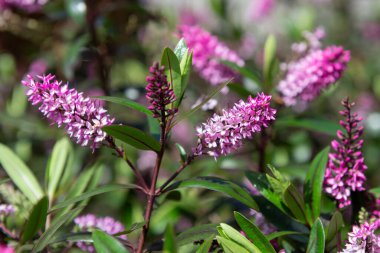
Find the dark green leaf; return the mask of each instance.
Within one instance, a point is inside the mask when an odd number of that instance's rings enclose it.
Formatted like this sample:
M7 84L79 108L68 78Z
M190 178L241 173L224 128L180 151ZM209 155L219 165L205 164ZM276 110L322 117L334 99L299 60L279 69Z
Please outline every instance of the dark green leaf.
M319 217L320 213L321 198L322 192L322 188L327 160L328 162L329 146L316 155L316 156L313 160L309 169L306 176L304 187L304 195L306 204L305 209L310 225Z
M300 192L292 185L290 185L285 192L283 196L284 201L289 209L290 209L295 218L300 221L304 223L306 222L305 205L303 198Z
M176 98L180 98L182 93L181 78L181 73L180 64L178 59L175 53L169 48L165 48L162 57L161 61L161 65L165 66L165 72L167 76L168 82L170 82L174 92Z
M175 102L175 107L178 107L181 103L182 100L184 96L185 91L187 87L189 78L191 73L192 67L192 62L193 52L190 52L190 54L187 50L186 53L182 59L180 63L181 73L181 95L179 96Z
M179 191L171 191L165 196L165 200L180 201L181 199L181 192Z
M255 72L250 70L245 67L242 67L233 62L227 61L221 61L223 64L238 72L241 75L253 81L258 85L261 85L262 83L262 82L259 76L258 76L254 73Z
M217 233L216 224L202 224L204 225L195 226L189 229L188 229L181 233L177 236L177 245L180 246L193 243L193 242L203 240L211 236L213 236L214 237Z
M220 245L222 246L225 253L237 253L235 252L244 253L255 253L249 251L243 247L236 243L231 240L218 236L216 238Z
M132 232L143 227L146 223L144 222L138 222L133 224L126 230L116 234L113 236L117 236L131 233Z
M152 150L158 152L161 148L160 144L157 142L155 138L151 136L136 128L130 127L131 126L115 125L109 125L111 126L106 126L102 128L104 131L115 138L120 140L128 144L129 144L138 149L147 150Z
M175 144L180 155L182 163L185 163L187 159L187 155L185 149L179 144L177 143Z
M31 202L36 203L44 196L43 191L40 185L35 177L30 170L25 164L14 152L4 145L0 143L0 163L3 167L6 172L13 182L23 193Z
M320 219L318 218L314 223L311 229L309 241L307 248L307 253L324 253L325 243L325 235L322 223Z
M48 164L46 171L46 178L47 192L49 199L53 199L58 186L62 177L65 168L69 160L70 153L72 152L71 142L66 138L63 138L57 142L54 147L50 158Z
M237 222L240 227L244 232L246 234L247 238L251 240L256 247L262 252L272 253L276 253L275 249L273 247L269 241L265 236L254 224L241 214L238 212L234 212L234 215Z
M196 253L209 253L209 250L212 244L213 240L215 236L211 236L205 240L204 241L201 245L197 250Z
M338 211L336 211L332 217L328 226L327 231L326 241L331 241L341 229L343 225L343 219L342 214Z
M114 237L100 230L94 230L92 233L92 237L96 251L98 253L125 253L129 252L121 243L121 242Z
M109 96L96 96L98 97L94 97L94 98L110 102L121 105L125 107L131 108L139 111L145 114L149 117L150 117L154 114L152 112L143 105L140 104L134 101L130 100L126 98L113 97Z
M112 184L110 185L106 185L86 192L76 197L69 199L66 200L57 204L50 209L49 212L52 212L59 209L63 208L67 206L78 202L89 198L97 195L113 191L124 189L130 189L137 188L137 186L132 184L126 184L122 185L116 184Z
M215 191L221 192L228 195L233 198L241 202L249 207L253 209L258 210L257 204L255 202L247 191L236 184L232 182L222 179L214 177L197 177L199 178L190 179L182 181L177 182L168 187L165 191L169 191L180 188L204 188Z
M253 95L252 93L241 84L237 83L232 83L229 85L229 89L238 95L242 98L245 99L249 96Z
M277 231L279 232L274 232L266 236L267 240L270 241L279 237L290 235L302 234L300 232L292 231Z
M39 201L37 203L33 208L27 221L22 233L21 240L21 244L23 244L28 241L32 239L37 233L38 231L44 227L46 220L48 208L48 198L45 196Z
M163 252L166 253L174 253L178 252L176 242L175 233L172 225L170 224L168 224L165 231L164 242Z
M177 56L178 62L181 62L183 58L188 52L188 48L184 39L185 38L181 38L179 42L177 44L174 50L175 55Z
M304 128L308 130L326 134L333 136L337 135L336 134L337 130L341 129L340 125L334 122L329 121L321 119L299 119L284 118L276 120L275 126L279 128L287 127L291 127Z

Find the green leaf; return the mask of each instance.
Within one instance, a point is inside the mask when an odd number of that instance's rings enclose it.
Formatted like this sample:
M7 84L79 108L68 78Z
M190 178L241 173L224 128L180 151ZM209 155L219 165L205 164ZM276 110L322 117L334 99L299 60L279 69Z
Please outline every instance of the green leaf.
M78 202L89 198L97 195L113 191L124 189L130 189L137 188L137 186L132 184L122 184L124 185L118 184L111 184L109 185L101 186L101 187L88 191L78 196L61 202L52 207L49 211L50 212L63 208L67 206Z
M185 38L181 38L177 44L174 50L175 55L176 55L179 62L181 62L183 58L188 52L188 48L184 39Z
M327 231L326 241L328 242L332 240L335 236L341 229L344 223L343 224L343 219L342 214L338 211L336 211L332 217L330 221L328 226Z
M32 252L33 253L39 252L43 250L50 242L50 241L62 225L66 223L66 221L73 217L72 216L77 210L78 209L74 209L66 213L57 219L57 218L53 220L53 221L49 227L41 236L37 241L34 246Z
M225 253L237 253L235 252L244 253L253 253L236 243L231 240L218 236L216 236L216 238L219 244L222 246Z
M28 241L32 239L37 233L38 231L44 227L46 220L48 208L48 198L45 196L39 201L34 206L27 221L22 233L21 240L21 244L23 244Z
M275 249L273 247L269 241L265 236L254 224L241 214L238 212L234 212L234 215L237 222L241 229L243 230L246 235L260 251L270 253L276 253Z
M100 230L94 230L92 233L92 237L96 251L98 253L125 253L129 252L121 243L119 240L112 236Z
M227 61L221 61L223 64L236 71L241 75L253 81L258 85L261 85L262 83L262 82L261 78L252 71L245 67L242 67L233 62Z
M179 144L177 143L175 144L178 151L180 155L182 163L185 163L187 159L187 155L185 149Z
M98 99L121 105L125 107L131 108L141 112L145 114L149 117L150 117L154 114L152 112L143 105L136 102L128 99L126 98L115 97L107 96L96 96L95 99Z
M337 123L322 119L301 119L283 118L276 120L275 126L279 128L289 127L293 127L302 128L312 131L327 134L335 137L337 130L341 129L341 126Z
M266 236L267 240L270 241L279 237L290 235L294 235L301 234L300 232L292 231L277 231L279 232L274 232Z
M261 252L261 250L253 244L245 237L238 231L232 227L226 224L222 223L221 222L220 226L224 232L224 233L228 238L229 239L233 241L249 251L250 252L254 253L257 252Z
M6 172L13 182L23 193L31 202L36 203L44 196L43 191L39 183L30 170L20 158L11 150L6 146L0 143L0 163L3 167Z
M225 194L239 201L249 207L253 209L258 210L258 206L247 191L236 184L232 182L222 179L215 177L197 177L197 178L180 181L174 183L164 190L165 192L180 188L205 188L211 190L220 192Z
M242 84L236 83L232 83L229 85L229 89L233 92L235 93L242 98L246 99L248 96L252 96L253 94L252 92L245 88Z
M318 218L314 223L311 229L309 240L306 253L324 253L325 243L325 235L322 223L320 219Z
M227 81L220 85L215 89L199 104L189 111L185 113L179 115L174 121L171 126L172 127L179 123L181 121L188 118L189 117L202 107L205 104L213 97L217 94L232 81L230 80Z
M272 75L276 54L276 40L274 36L270 35L267 39L264 48L264 67L263 72L264 70L264 76L265 84L268 88L270 84L271 86L272 78L273 80Z
M170 82L172 88L176 97L176 98L180 98L182 93L181 78L181 73L180 64L178 59L175 53L169 48L165 48L161 59L161 65L165 66L165 72L167 76L168 82Z
M174 230L172 225L170 224L168 224L166 228L164 238L165 238L164 241L163 253L174 253L178 252L176 243L176 239Z
M69 159L70 154L72 151L71 142L66 138L62 138L56 143L54 147L50 158L48 164L46 171L46 177L47 192L49 199L53 199L60 181Z
M117 125L109 125L111 126L106 126L102 128L106 133L138 149L145 150L152 150L158 153L161 148L160 144L156 140L155 138L149 135L138 129L129 126Z
M192 68L192 61L193 53L192 51L189 55L189 51L187 50L184 56L180 62L181 76L181 93L180 97L177 97L177 99L174 103L175 107L178 107L181 103L184 97L185 90L186 90L191 72Z
M177 244L178 246L182 246L188 244L192 244L193 242L203 240L211 236L214 237L217 233L216 224L203 224L201 225L195 226L191 228L186 230L178 235L177 238Z
M292 185L290 185L286 190L283 196L284 201L289 209L290 209L295 218L300 221L304 223L306 222L305 205L303 198L300 192Z
M209 253L209 250L211 246L215 236L211 236L205 240L197 250L196 253Z
M116 234L113 235L116 236L132 233L130 232L132 232L143 227L146 223L144 222L138 222L133 224L126 230Z
M380 195L380 187L375 187L377 188L373 188L368 191L373 194L377 197L379 197Z
M327 147L319 153L316 156L313 160L309 169L306 176L304 187L304 194L306 206L305 207L306 214L308 218L310 226L319 216L320 214L321 197L322 193L322 187L324 178L325 170L328 159L329 151L329 147Z

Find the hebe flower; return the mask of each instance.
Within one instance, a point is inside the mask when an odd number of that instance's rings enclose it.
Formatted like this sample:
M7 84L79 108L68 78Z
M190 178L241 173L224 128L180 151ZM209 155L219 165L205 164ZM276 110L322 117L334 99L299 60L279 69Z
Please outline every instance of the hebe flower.
M264 128L268 127L269 123L275 119L276 110L270 107L271 96L268 96L263 93L259 93L255 98L249 97L247 102L241 100L233 106L233 108L223 111L221 115L215 114L198 128L198 145L194 152L195 155L209 154L211 156L218 157L221 155L226 155L238 149L242 145L243 139L251 138L253 133L259 132Z
M380 252L380 237L374 233L378 227L378 223L370 223L366 222L358 226L353 226L352 232L348 233L348 241L345 246L346 246L341 253L375 253Z
M189 49L193 51L193 65L197 72L199 72L200 76L215 86L227 81L238 76L236 72L232 70L219 61L223 60L233 62L240 66L244 66L244 61L235 52L231 50L223 43L218 40L219 39L208 32L197 26L182 25L178 28L180 36L184 38Z
M49 119L56 123L60 128L63 124L70 137L76 138L77 143L83 146L90 146L93 150L99 147L106 138L106 133L102 131L102 127L109 125L114 121L104 108L103 108L95 101L83 96L83 94L74 89L69 89L68 84L62 85L62 81L57 81L54 75L50 74L46 76L38 76L35 80L32 76L28 75L26 80L22 82L24 86L29 87L26 94L33 105L40 104L39 110Z
M7 8L14 7L21 9L27 12L34 12L39 11L42 7L44 5L49 1L47 0L0 0L0 10L3 9Z
M294 106L298 104L305 104L315 99L319 95L322 90L340 79L345 69L350 58L350 53L339 46L331 46L324 49L313 50L304 57L297 61L291 62L286 65L287 74L284 80L280 81L278 89L282 95L283 100L286 106Z
M111 235L119 233L125 230L124 226L119 222L110 217L97 217L91 213L86 215L80 216L74 219L74 222L76 226L75 229L81 232L91 232L96 229L99 229ZM75 244L84 251L91 252L95 252L94 246L90 243L84 241L80 241ZM122 239L127 239L126 235L122 235L118 237Z
M173 115L177 112L177 108L169 109L166 106L172 103L176 100L173 90L167 80L167 76L164 73L165 67L161 66L157 63L155 63L150 67L149 71L151 75L146 78L146 80L148 83L146 87L146 98L151 105L147 108L152 111L155 118L161 118L162 116L167 117L165 116Z
M351 191L361 191L365 189L363 185L366 179L364 172L368 167L364 164L364 158L361 149L364 141L359 139L363 132L363 126L358 127L358 123L362 120L356 113L352 113L351 109L354 103L349 103L348 98L342 101L342 105L346 108L339 113L345 117L345 121L340 121L340 125L344 128L344 133L340 130L337 131L338 140L332 140L331 145L334 151L329 154L329 159L325 174L324 187L325 191L333 196L339 202L339 209L351 204L351 200L350 199Z

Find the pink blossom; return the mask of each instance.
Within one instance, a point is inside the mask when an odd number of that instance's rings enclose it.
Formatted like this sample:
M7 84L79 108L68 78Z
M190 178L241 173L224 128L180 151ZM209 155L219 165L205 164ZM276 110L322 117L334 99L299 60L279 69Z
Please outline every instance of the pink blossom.
M7 245L3 244L0 244L0 252L3 253L15 253L15 250L11 247Z
M271 122L275 119L276 110L270 107L271 96L268 96L263 93L259 93L255 98L249 97L247 102L241 100L230 109L224 110L221 115L215 114L198 128L198 145L194 152L195 155L207 154L211 156L218 157L221 155L226 155L236 150L242 146L243 140L252 138L253 133L262 131L262 129L268 127Z
M49 1L47 0L0 0L0 10L3 9L14 7L18 8L30 13L38 11Z
M380 252L380 237L374 233L379 226L375 223L370 223L366 222L358 226L352 226L352 232L348 233L348 241L345 246L345 249L340 253L375 253Z
M256 0L251 2L250 10L252 19L255 21L259 20L269 15L269 14L273 9L275 7L276 1L274 0Z

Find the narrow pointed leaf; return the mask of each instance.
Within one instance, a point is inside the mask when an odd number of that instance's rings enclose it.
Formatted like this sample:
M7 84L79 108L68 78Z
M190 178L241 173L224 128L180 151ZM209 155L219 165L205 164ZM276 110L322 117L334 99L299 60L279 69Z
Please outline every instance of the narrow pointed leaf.
M254 253L249 251L248 250L236 243L231 240L218 236L216 238L219 243L222 247L225 253L237 253L235 252L244 253Z
M258 85L262 85L262 82L260 77L253 71L245 67L242 67L233 62L227 61L221 61L223 64L238 72L241 75L253 81Z
M177 238L177 244L178 246L182 246L187 244L191 244L196 241L203 240L211 236L215 237L217 233L216 224L205 224L201 225L198 225L186 230L178 235Z
M306 253L324 253L325 245L325 235L322 223L320 219L318 218L314 223L311 229L309 240Z
M274 36L270 35L267 39L265 44L264 51L264 78L266 85L266 86L271 85L273 68L275 60L276 52L276 40Z
M334 122L323 119L301 119L287 118L284 118L276 120L276 127L280 128L289 127L304 128L304 129L316 132L327 134L331 136L335 136L337 131L337 130L342 129L340 125Z
M328 242L332 240L341 229L344 223L343 224L343 219L342 214L338 211L336 211L332 217L327 228L327 232L326 241Z
M250 252L254 253L256 252L260 252L260 250L257 246L252 243L238 231L232 227L226 224L222 223L221 222L220 226L228 238L229 239L233 241L249 251Z
M129 252L122 244L119 240L112 236L100 230L96 230L92 232L92 237L96 251L96 252L101 253L127 253Z
M274 232L266 236L267 240L270 241L277 238L284 236L291 235L301 234L300 232L292 231L277 231L279 232Z
M168 82L170 82L172 88L177 99L181 97L182 92L181 79L181 73L180 64L178 59L175 53L169 48L165 48L162 57L161 61L161 65L165 66L165 74L166 72Z
M165 231L164 242L163 253L176 253L178 252L176 243L176 239L174 230L172 226L173 225L168 224Z
M38 231L44 227L46 220L48 208L48 199L46 196L37 202L37 203L33 208L30 214L22 233L21 240L21 244L23 244L28 241L32 239L37 233Z
M141 112L145 114L150 117L153 115L152 112L143 105L136 102L128 99L126 98L115 97L107 96L96 96L95 99L98 99L121 105L125 107L131 108Z
M129 126L119 125L109 125L111 126L106 126L102 128L105 132L117 139L126 143L138 149L145 150L152 150L158 152L161 147L155 138L149 135L138 129Z
M290 185L285 192L283 196L284 201L289 209L290 209L295 218L300 221L304 223L306 222L305 204L302 196L296 188L292 185Z
M201 245L197 250L196 253L209 253L209 250L215 237L216 236L211 236L205 240L204 241Z
M21 159L11 150L6 146L0 143L0 163L6 172L13 182L28 199L33 203L37 203L43 196L43 191L40 185L34 175Z

